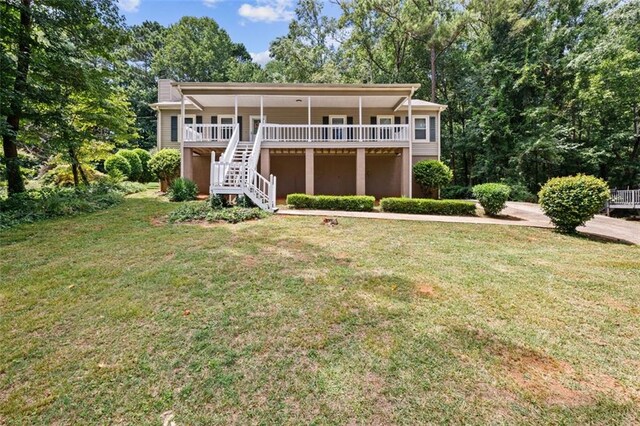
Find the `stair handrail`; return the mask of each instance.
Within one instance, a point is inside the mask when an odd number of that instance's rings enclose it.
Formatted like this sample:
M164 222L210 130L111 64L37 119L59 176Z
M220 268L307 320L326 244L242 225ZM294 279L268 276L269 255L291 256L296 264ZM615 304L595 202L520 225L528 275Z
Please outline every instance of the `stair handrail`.
M240 138L239 131L239 123L236 123L232 134L228 144L221 158L220 157L220 162L230 162L237 148L238 143Z
M260 123L257 131L255 135L252 150L247 162L250 169L256 170L261 147L262 136L263 130L262 123Z

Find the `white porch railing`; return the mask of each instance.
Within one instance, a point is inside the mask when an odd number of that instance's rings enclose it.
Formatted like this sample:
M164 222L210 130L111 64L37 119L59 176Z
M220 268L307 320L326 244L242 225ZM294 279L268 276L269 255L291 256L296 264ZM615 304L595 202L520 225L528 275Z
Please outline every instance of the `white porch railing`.
M260 126L263 130L262 141L267 142L306 142L329 141L354 142L388 141L397 142L407 142L409 139L409 125L404 124L382 125L315 125L293 124L281 124L265 123Z
M233 134L236 124L185 124L184 129L184 143L203 142L226 142L230 140Z
M611 198L609 202L610 206L629 206L629 208L633 208L636 206L640 206L640 189L636 190L611 190Z

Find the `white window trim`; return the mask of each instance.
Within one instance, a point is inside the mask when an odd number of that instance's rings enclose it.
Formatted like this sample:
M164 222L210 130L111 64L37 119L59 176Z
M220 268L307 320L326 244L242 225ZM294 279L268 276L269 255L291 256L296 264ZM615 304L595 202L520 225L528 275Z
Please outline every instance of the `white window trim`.
M236 119L235 115L231 114L220 114L216 117L218 117L218 124L221 125L222 123L222 119L225 118L231 118L232 120L232 124L236 124Z
M192 120L192 124L196 124L196 115L194 114L185 114L184 117L184 122L186 125L186 119L191 118Z
M411 135L413 140L416 141L425 142L429 142L429 116L427 115L413 115L412 119L413 121L413 134ZM424 119L426 125L425 130L426 130L424 139L421 138L419 139L416 138L415 135L417 129L416 124L416 120L419 119Z
M332 122L334 118L342 118L344 122L342 125L347 125L347 115L330 115L329 118L329 125L333 125ZM340 125L334 125L336 126L342 126Z
M380 124L381 119L386 119L384 118L390 119L391 122L390 125L394 125L395 120L395 116L391 115L378 115L376 119L377 124Z

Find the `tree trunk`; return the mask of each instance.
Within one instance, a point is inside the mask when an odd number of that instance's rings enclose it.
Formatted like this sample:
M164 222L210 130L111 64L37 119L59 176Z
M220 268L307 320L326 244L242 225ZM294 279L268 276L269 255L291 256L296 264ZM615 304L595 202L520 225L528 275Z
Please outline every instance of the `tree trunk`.
M431 46L430 50L431 54L431 102L436 102L436 54L435 47Z
M6 119L8 131L3 136L3 147L6 164L6 169L8 184L8 191L10 195L25 191L24 181L20 172L18 157L17 142L17 138L22 110L22 102L27 90L27 77L29 69L31 56L31 6L32 0L22 0L20 10L20 25L17 38L18 46L16 72L12 96L9 107L9 112Z
M79 185L78 168L76 163L74 162L72 162L72 169L74 184L75 187L78 187Z

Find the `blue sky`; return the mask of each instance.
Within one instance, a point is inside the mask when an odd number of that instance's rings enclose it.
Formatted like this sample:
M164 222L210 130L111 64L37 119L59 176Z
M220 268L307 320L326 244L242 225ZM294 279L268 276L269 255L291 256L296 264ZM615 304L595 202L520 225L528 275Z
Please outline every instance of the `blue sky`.
M176 22L183 16L207 16L216 20L218 24L228 32L233 41L243 43L256 62L263 64L268 60L268 50L270 41L287 33L289 21L294 17L295 0L119 0L119 6L129 25L138 24L146 20L157 21L164 25L169 25Z

